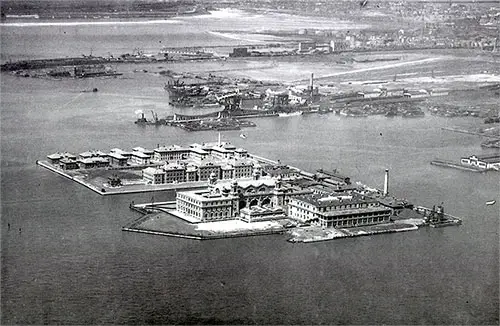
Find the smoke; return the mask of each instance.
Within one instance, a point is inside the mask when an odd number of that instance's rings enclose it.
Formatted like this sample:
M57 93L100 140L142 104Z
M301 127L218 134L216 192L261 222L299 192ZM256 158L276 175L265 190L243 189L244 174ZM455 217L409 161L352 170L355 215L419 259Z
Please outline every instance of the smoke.
M137 110L133 112L137 115L142 114L143 114L143 111L141 110Z

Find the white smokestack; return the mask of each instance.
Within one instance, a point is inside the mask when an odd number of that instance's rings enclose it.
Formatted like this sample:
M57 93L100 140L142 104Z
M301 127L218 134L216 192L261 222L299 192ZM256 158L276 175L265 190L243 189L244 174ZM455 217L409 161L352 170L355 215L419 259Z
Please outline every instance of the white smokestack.
M389 191L389 170L387 169L386 168L385 172L384 189L384 193L383 191L384 196L387 196Z

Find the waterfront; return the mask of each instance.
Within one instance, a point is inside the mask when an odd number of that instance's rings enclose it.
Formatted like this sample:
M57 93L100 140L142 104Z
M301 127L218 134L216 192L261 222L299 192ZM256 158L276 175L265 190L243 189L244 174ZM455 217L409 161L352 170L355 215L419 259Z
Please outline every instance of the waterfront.
M173 193L136 194L104 197L36 165L35 161L50 153L70 148L78 152L96 148L152 146L157 144L190 143L217 139L217 132L190 133L176 128L142 128L133 124L135 109L167 106L161 80L147 79L140 90L133 79L58 80L24 79L2 73L1 148L2 259L1 264L2 324L143 324L147 323L322 324L499 324L498 205L486 206L485 201L499 200L498 174L478 174L432 166L428 163L437 157L449 160L472 154L495 153L494 149L482 149L479 136L447 132L440 127L478 128L483 122L472 118L449 119L427 115L416 119L388 118L376 116L359 119L345 119L332 115L305 115L286 119L260 118L257 127L245 131L246 139L239 138L240 131L222 132L222 138L255 153L309 171L319 168L333 169L371 186L382 187L384 168L391 169L391 191L420 205L429 206L443 202L448 213L463 217L463 226L380 235L295 246L278 235L203 242L122 232L121 227L140 216L129 209L129 202L172 201ZM78 93L91 87L99 87L99 93Z

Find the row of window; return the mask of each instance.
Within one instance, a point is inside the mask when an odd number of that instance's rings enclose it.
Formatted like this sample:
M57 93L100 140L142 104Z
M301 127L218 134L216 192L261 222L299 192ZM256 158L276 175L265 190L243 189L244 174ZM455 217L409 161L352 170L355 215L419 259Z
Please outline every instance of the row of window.
M338 205L334 205L326 207L319 207L319 212L325 212L333 210L339 210L355 208L362 208L378 206L378 203L372 202L374 203L362 203L352 204ZM316 207L312 205L305 203L301 201L295 201L295 204L299 207L303 207L308 209L311 210Z
M384 221L384 217L376 217L372 218L368 218L352 220L346 220L335 222L327 222L323 220L320 221L320 225L325 227L332 226L334 227L339 226L353 226L366 224L370 224Z
M187 208L180 206L178 208L180 212L182 212L188 215L200 218L201 216L201 214L199 210L195 210Z
M193 204L197 206L200 206L200 201L194 199L188 196L181 193L178 193L177 198L181 199L185 202Z
M222 212L214 212L208 213L207 211L204 215L203 213L205 219L215 220L220 219L224 219L230 217L231 217L230 212L229 211L226 211Z
M321 216L320 218L327 220L342 219L348 218L349 219L354 219L362 217L381 216L389 214L388 212L382 212L384 211L380 212L370 212L354 214L345 215L333 216Z
M227 201L226 200L222 201L215 201L205 202L205 206L213 206L226 205L230 205L231 203L231 201Z

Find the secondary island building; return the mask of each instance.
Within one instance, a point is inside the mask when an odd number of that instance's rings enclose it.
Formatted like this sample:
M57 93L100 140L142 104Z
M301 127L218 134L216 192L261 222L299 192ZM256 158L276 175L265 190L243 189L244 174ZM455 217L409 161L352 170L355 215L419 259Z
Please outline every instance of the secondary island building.
M474 167L479 169L488 170L495 170L500 171L500 155L496 154L487 155L479 156L473 155L469 157L461 158L461 163L462 165Z
M354 192L343 194L314 194L296 197L291 199L289 203L289 216L303 223L308 223L325 227L350 227L385 223L389 222L392 211L387 207L381 206L377 200L365 197Z

